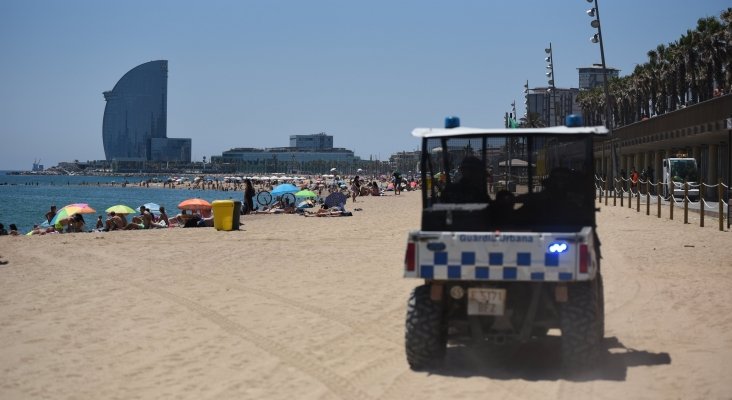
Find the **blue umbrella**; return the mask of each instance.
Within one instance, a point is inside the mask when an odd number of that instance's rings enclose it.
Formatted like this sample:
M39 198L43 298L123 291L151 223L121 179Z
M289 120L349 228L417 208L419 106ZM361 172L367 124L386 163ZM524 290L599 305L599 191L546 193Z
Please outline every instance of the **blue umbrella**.
M143 205L144 207L154 213L159 213L159 211L160 205L151 202Z
M329 207L343 206L346 202L348 197L344 194L340 192L333 192L325 198L325 204Z
M286 184L288 183L284 184L281 184L274 188L273 192L272 190L272 195L283 195L289 193L295 193L300 191L300 189L292 184Z

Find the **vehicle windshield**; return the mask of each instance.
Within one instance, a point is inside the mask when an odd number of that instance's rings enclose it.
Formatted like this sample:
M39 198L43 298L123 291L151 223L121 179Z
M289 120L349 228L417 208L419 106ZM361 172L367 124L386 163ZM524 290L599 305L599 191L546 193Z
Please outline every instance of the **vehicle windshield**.
M681 182L685 181L694 182L698 180L698 173L695 160L671 160L671 176L673 180L677 182Z
M594 184L590 135L522 135L427 138L423 142L422 170L425 181L424 196L423 230L452 230L487 231L508 229L538 231L549 229L556 231L573 231L585 226L594 226Z

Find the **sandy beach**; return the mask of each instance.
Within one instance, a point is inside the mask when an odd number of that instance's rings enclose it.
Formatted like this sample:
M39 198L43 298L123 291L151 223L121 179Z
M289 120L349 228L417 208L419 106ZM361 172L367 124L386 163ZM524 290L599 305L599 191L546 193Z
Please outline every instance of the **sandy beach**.
M353 217L307 218L295 215L256 215L243 217L241 231L219 232L211 228L68 234L33 237L0 237L0 258L9 263L0 267L0 399L478 399L719 399L732 397L732 251L729 231L719 232L714 218L700 229L696 213L688 224L638 213L633 209L599 205L598 223L603 255L602 267L605 279L606 323L603 364L583 377L563 376L558 367L557 337L518 347L449 347L444 366L427 372L410 371L404 356L404 318L409 291L422 282L401 277L407 231L419 228L420 194L414 191L400 196L363 197L348 205Z

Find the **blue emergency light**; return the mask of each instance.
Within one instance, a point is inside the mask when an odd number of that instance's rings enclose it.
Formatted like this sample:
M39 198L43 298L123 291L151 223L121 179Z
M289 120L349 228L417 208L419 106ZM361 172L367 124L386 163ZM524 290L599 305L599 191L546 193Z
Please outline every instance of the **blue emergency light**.
M445 129L450 129L460 127L460 121L459 117L455 116L449 116L445 118Z
M577 114L569 114L568 116L567 114L565 121L565 125L568 127L579 127L583 126L583 123L582 116Z
M554 241L556 242L551 242L547 248L549 253L561 253L566 252L569 248L568 244L566 242L562 241Z

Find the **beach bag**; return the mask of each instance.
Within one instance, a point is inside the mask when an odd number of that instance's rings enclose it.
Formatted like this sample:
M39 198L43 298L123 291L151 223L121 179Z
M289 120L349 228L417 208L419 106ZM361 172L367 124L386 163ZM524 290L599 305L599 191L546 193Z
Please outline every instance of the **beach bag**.
M186 221L184 225L185 228L196 227L198 227L199 218L191 218L187 220Z

